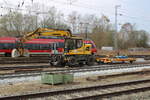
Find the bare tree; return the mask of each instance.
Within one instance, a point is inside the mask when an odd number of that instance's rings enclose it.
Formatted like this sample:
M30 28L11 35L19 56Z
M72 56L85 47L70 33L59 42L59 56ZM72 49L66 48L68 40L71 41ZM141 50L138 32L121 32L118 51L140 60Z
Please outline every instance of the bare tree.
M1 17L0 22L0 28L2 32L1 35L14 36L19 36L23 34L32 30L34 29L32 28L34 28L32 24L34 24L36 21L35 16L30 16L25 14L25 15L22 14L18 12L13 11L15 12L10 12L7 14Z
M56 28L63 29L68 28L67 24L65 22L64 24L63 14L57 11L57 9L53 7L51 7L48 12L44 18L41 22L41 26L43 27L52 28Z
M108 19L105 19L108 17L105 16L104 18L104 15L101 15L103 16L99 19L98 18L94 18L95 20L93 22L94 29L93 27L92 31L93 29L91 37L95 42L96 44L100 49L102 46L113 46L113 35L114 31L111 24L110 24Z
M133 25L130 23L125 23L124 25L123 23L120 33L119 38L118 42L119 40L119 47L122 49L126 49L132 47L147 47L148 36L146 35L148 35L146 31L142 30L140 30L140 31L135 28L135 24Z

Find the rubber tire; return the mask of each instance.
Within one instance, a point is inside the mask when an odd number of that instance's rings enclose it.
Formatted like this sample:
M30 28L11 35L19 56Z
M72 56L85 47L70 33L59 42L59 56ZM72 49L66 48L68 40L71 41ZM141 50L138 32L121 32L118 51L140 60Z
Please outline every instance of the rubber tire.
M62 57L58 56L54 56L54 58L51 58L49 62L51 66L60 67L65 67L65 63L63 62L64 60Z
M70 57L70 59L68 63L66 64L70 67L75 67L76 65L76 61L75 57Z
M89 56L86 63L89 67L90 66L94 65L94 57L93 56Z

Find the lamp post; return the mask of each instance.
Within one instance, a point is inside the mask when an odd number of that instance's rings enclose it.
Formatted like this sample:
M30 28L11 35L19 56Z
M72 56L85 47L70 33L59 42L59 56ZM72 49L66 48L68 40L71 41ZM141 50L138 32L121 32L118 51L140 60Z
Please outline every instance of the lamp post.
M117 36L118 30L118 18L117 20L118 12L118 8L122 6L119 5L116 5L115 8L115 28L114 41L114 46L116 51L118 48L118 40Z

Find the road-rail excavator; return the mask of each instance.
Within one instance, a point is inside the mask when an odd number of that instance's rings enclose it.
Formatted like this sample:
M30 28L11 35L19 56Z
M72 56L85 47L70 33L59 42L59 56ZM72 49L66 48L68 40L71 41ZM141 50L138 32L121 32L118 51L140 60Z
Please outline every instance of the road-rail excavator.
M25 42L32 39L39 38L41 36L50 36L54 37L63 38L64 40L64 45L63 52L61 54L57 52L57 43L52 43L51 48L50 48L53 52L51 53L49 63L53 66L73 66L80 65L80 66L85 64L89 65L93 65L95 59L93 53L92 55L91 49L92 45L90 44L85 44L83 39L72 35L71 31L69 29L65 30L57 29L39 28L33 32L26 34L20 38L17 42L17 48L12 51L12 57L24 56L28 56L28 50L24 49L24 42Z

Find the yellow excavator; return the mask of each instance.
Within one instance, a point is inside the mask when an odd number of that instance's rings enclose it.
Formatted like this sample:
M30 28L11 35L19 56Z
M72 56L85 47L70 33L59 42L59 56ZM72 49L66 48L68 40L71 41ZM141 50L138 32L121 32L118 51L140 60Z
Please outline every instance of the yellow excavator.
M57 52L57 43L53 43L50 49L53 51L50 57L49 63L54 66L65 66L65 65L69 66L73 66L80 65L80 66L85 64L89 65L93 65L95 59L93 53L92 55L91 49L92 45L90 44L85 44L83 39L72 35L71 31L69 30L52 29L44 28L39 28L33 32L26 34L23 36L16 42L18 46L17 47L17 48L13 50L12 55L12 57L24 56L28 56L28 52L25 48L24 50L24 42L25 42L32 39L39 38L41 36L51 36L62 37L64 40L64 45L63 52L61 54Z
M60 67L65 66L81 66L85 64L88 65L93 65L94 63L94 58L95 60L94 56L91 51L91 44L85 44L83 39L78 37L70 36L72 37L67 37L63 39L65 40L64 47L64 52L62 54L58 54L57 52L52 53L50 59L50 64L53 66L62 66ZM54 43L53 46L53 47L54 52L57 48L56 43Z

